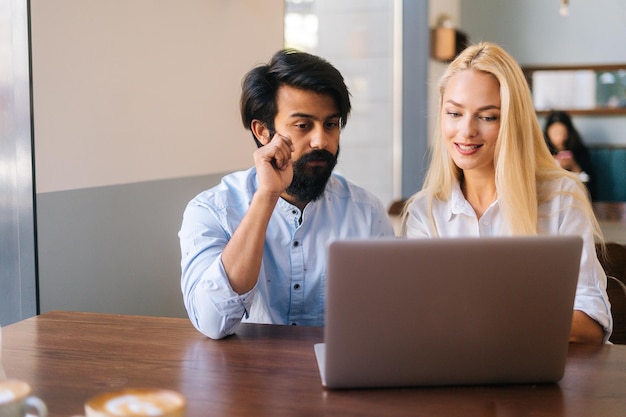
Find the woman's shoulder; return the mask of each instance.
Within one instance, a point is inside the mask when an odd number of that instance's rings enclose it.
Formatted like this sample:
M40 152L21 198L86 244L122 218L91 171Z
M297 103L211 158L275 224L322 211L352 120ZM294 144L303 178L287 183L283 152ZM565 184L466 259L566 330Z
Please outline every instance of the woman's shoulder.
M408 199L406 208L408 212L414 214L425 211L428 206L428 197L427 193L423 190L421 190Z
M575 178L574 175L566 171L549 177L544 180L539 184L542 189L552 192L561 190L562 191L572 191L580 187L579 183L580 181Z
M576 202L581 203L588 199L588 193L585 185L572 174L568 172L564 175L559 175L545 180L538 185L538 190L539 203L543 205L547 203L550 207L555 205L563 206L577 205Z
M416 217L428 217L432 213L448 213L463 205L465 200L462 193L458 187L456 187L451 190L449 197L433 195L425 190L422 190L414 195L409 201L407 205L407 212Z

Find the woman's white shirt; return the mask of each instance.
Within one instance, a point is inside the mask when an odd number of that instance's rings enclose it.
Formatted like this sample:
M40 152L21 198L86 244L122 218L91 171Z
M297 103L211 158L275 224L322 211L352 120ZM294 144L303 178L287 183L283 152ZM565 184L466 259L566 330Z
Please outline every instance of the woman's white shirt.
M604 341L608 340L612 330L612 319L608 297L606 292L607 278L596 254L592 224L575 204L575 198L571 195L562 193L539 205L539 229L541 234L556 235L579 235L583 237L583 246L579 277L574 305L574 309L583 311L602 326L605 334ZM426 196L422 193L418 194L408 208L406 232L408 238L511 236L513 234L500 209L498 200L491 204L479 219L460 189L460 185L456 184L448 201L434 200L431 214ZM547 196L551 190L574 191L578 185L570 179L565 177L547 184Z

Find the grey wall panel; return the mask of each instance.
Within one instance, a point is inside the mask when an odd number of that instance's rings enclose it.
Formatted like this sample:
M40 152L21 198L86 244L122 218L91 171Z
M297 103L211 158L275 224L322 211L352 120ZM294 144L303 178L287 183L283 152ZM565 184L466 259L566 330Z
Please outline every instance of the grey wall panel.
M177 235L186 203L200 192L218 183L223 174L206 176L37 194L40 301L41 312L57 309L113 313L181 317L186 317L180 287L180 253Z

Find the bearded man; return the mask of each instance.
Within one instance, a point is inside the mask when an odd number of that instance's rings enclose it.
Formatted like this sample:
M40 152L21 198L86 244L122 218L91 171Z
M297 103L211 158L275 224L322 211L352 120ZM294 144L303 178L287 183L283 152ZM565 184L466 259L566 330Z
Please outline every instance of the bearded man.
M327 244L334 239L394 236L393 228L382 202L368 192L333 172L338 157L341 128L345 127L351 108L349 92L339 71L327 61L315 55L291 50L276 52L268 64L255 67L244 77L240 106L244 127L250 130L258 148L254 154L254 167L225 176L219 185L196 196L186 207L180 232L182 278L181 283L184 301L190 320L199 331L212 338L219 339L234 333L241 322L324 326L327 259Z

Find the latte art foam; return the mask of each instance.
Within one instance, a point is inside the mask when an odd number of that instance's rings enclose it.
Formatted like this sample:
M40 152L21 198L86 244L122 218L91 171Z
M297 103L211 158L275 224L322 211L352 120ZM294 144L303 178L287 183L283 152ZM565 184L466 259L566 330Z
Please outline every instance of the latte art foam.
M88 417L176 417L183 416L185 401L182 395L174 391L153 389L128 389L117 392L109 393L95 397L88 401L85 408Z
M11 403L19 399L26 398L30 393L30 386L25 382L17 380L7 379L9 380L0 380L0 404L6 404Z
M115 415L136 415L159 416L165 411L165 408L162 400L158 398L145 398L145 396L130 395L126 395L121 397L112 399L105 404L105 409L109 412Z
M17 397L13 391L6 389L1 389L0 387L0 404L7 403L13 401L18 398Z

